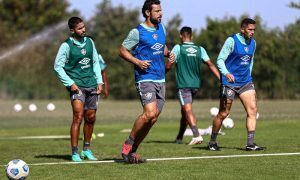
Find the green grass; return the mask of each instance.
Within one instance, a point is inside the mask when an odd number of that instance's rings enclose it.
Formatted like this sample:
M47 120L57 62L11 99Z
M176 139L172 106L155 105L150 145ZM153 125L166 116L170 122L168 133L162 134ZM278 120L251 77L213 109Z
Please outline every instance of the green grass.
M179 106L177 101L167 101L159 120L152 129L138 151L141 156L149 159L154 158L191 157L238 155L284 153L300 152L300 114L299 110L300 101L262 101L258 102L260 117L257 125L256 142L260 145L266 146L267 150L260 152L247 152L243 150L246 141L245 114L240 102L236 100L233 105L231 115L235 123L235 128L229 130L225 129L226 135L217 137L223 151L217 152L206 151L206 146L210 136L204 136L205 143L193 146L173 144L179 125ZM41 166L30 165L30 174L28 179L152 179L300 179L299 164L300 155L288 156L241 157L229 158L184 160L161 161L150 161L144 164L136 165L131 165L120 163L78 164L45 165ZM0 101L0 167L4 168L0 172L0 179L5 179L4 167L10 160L18 158L22 159L29 164L56 162L70 162L70 143L68 139L53 139L9 140L4 137L55 135L68 135L71 121L71 109L69 101L55 101L57 108L54 112L47 112L46 107L47 101L34 102L38 105L38 112L32 113L27 110L29 101L21 102L24 111L18 113L12 112L12 106L17 101ZM102 101L98 112L95 133L104 133L105 137L92 140L92 148L96 156L102 160L120 160L121 145L130 133L120 133L121 129L131 128L135 118L142 111L138 101ZM199 127L204 128L210 125L212 119L209 113L209 108L218 105L218 101L195 101L194 106L194 112L198 120ZM188 143L191 137L185 137L184 142Z

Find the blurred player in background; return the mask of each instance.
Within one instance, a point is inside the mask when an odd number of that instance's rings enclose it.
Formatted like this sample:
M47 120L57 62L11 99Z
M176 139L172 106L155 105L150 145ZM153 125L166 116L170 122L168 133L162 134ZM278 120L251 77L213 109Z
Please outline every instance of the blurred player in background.
M97 160L90 149L90 142L93 131L96 115L98 96L101 93L102 89L103 80L100 72L99 57L93 41L91 38L85 36L86 28L85 30L85 25L81 18L77 17L71 17L68 21L68 25L72 34L66 41L62 43L59 49L55 60L54 69L59 79L67 89L69 91L73 113L73 119L70 131L71 136L72 156L72 161L81 162L83 157L91 160ZM78 150L78 141L82 119L84 119L84 125L83 129L84 135L83 150L79 156Z
M256 47L256 42L253 37L254 33L255 33L256 23L253 19L245 18L241 23L240 32L233 35L227 38L221 50L217 60L217 65L221 74L221 86L219 111L213 122L213 126L211 138L208 146L209 150L218 151L219 149L216 139L222 124L222 122L229 114L235 95L238 95L244 107L247 114L246 122L247 134L248 132L246 150L250 151L263 150L264 148L259 146L254 143L254 138L256 127L257 104L256 93L251 74L254 60L254 54Z
M201 65L202 63L206 64L212 73L220 80L220 76L219 72L207 54L206 50L203 47L195 45L192 41L192 28L184 26L180 31L181 44L177 44L172 50L175 55L175 61L169 61L166 65L166 71L169 71L175 63L176 84L178 91L178 95L181 106L181 115L180 126L178 134L176 138L175 143L181 144L185 130L186 130L187 124L189 125L193 133L193 137L189 144L189 145L202 144L203 139L198 130L196 118L192 110L193 99L200 87L201 83Z
M103 83L103 90L101 94L102 94L103 98L107 98L109 94L109 85L106 72L106 68L107 66L101 55L99 53L99 62L101 70L101 73L104 85Z
M145 21L130 31L126 39L124 40L120 49L120 56L125 60L133 64L134 65L135 79L137 92L140 98L143 108L143 113L137 117L130 134L128 138L123 145L121 154L125 162L130 163L137 163L141 162L136 152L140 144L146 136L151 128L157 120L160 113L161 113L165 100L165 68L164 57L174 58L174 55L169 53L169 51L165 44L166 42L166 32L164 27L161 23L162 13L161 5L159 0L145 0L142 10Z

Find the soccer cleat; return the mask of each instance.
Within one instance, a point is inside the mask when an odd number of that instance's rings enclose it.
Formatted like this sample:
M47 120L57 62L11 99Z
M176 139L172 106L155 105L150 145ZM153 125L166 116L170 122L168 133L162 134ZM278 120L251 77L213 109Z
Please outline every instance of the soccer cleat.
M130 154L130 153L132 149L132 145L130 144L128 144L124 143L122 147L122 153L121 151L122 158L123 158L125 162L129 162Z
M146 159L140 158L139 157L137 154L138 153L130 153L128 157L128 161L125 163L134 164L145 163L146 161Z
M247 145L245 149L247 151L256 151L265 150L266 148L265 147L261 147L257 145L255 143L252 145Z
M91 150L89 149L86 151L83 150L81 153L81 158L83 159L87 158L87 159L92 161L96 161L99 160L95 157L94 156Z
M201 135L200 135L197 137L192 138L192 139L188 145L192 145L201 144L203 141L203 139Z
M77 162L82 162L82 160L79 155L78 153L74 154L72 156L72 161Z
M220 151L219 147L218 147L217 143L209 143L208 145L208 149L211 151Z
M173 142L176 144L183 144L183 143L182 139L177 139Z

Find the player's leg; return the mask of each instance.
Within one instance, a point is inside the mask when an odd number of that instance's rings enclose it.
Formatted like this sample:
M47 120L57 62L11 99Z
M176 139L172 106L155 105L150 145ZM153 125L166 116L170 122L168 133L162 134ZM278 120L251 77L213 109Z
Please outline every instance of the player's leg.
M189 144L190 145L199 144L203 142L203 138L202 137L199 133L197 126L196 118L194 114L193 113L192 108L193 98L196 94L198 90L197 89L189 88L178 89L178 94L182 110L182 118L186 119L193 133L193 137Z
M122 152L121 154L123 158L126 162L132 163L136 163L136 159L138 162L138 159L134 157L132 161L131 154L137 155L136 154L137 149L142 141L146 136L153 125L156 121L159 114L157 97L156 96L156 84L151 82L146 82L144 83L140 83L136 84L137 91L140 97L141 102L143 107L143 113L137 117L134 124L132 129L130 135L123 145L122 148Z
M94 126L96 119L97 104L98 100L98 95L95 93L96 89L92 88L93 89L88 88L87 90L86 88L86 97L84 109L84 122L83 131L84 135L83 146L83 151L81 152L81 156L82 158L86 158L90 160L97 160L90 149L90 145L92 134L93 134Z
M209 149L214 151L219 149L217 145L217 140L216 140L222 125L223 120L228 116L232 105L235 94L235 91L232 90L231 87L226 86L222 86L221 89L220 94L219 111L216 117L214 118L213 123L212 132L210 140L208 147Z
M263 150L264 148L258 146L254 143L254 139L256 128L256 124L257 118L256 120L257 111L257 107L256 92L252 83L249 83L242 87L240 96L239 96L242 103L244 107L247 114L246 120L247 136L247 143L246 150Z
M77 99L75 99L71 101L73 112L73 117L72 124L70 130L71 137L72 155L72 160L78 162L82 161L79 156L78 151L78 140L80 132L80 126L82 121L84 110L83 105L84 105L82 101Z
M176 138L175 143L180 144L184 143L182 142L184 134L186 130L188 124L184 114L183 111L182 107L181 109L181 115L180 124L179 131Z

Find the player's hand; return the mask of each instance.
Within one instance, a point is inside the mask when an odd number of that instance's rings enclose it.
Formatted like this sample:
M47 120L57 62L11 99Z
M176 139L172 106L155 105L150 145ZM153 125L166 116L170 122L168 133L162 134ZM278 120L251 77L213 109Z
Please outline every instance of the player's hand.
M73 92L77 94L81 91L80 90L76 84L74 84L76 83L72 84L70 88L71 92Z
M97 87L97 93L98 95L101 94L102 88L102 84L98 84Z
M175 59L175 54L171 52L172 53L169 53L168 61L172 63L174 63Z
M103 98L107 98L109 94L109 91L106 85L104 85L104 88L102 94Z
M233 82L234 84L235 80L235 79L233 75L229 73L227 73L226 76L226 80L229 82Z
M145 70L150 67L151 63L151 60L143 60L145 61L138 60L137 66L142 70Z

